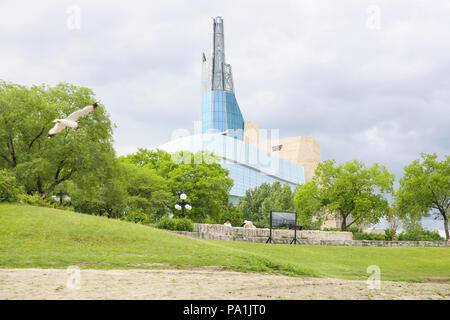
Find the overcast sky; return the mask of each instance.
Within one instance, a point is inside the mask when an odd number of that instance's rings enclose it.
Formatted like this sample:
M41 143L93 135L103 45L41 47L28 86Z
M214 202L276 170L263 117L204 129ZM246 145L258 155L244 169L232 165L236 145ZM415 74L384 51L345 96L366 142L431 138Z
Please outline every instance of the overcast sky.
M201 98L201 53L209 49L211 17L222 16L224 20L226 61L232 65L236 96L245 120L258 123L260 128L279 129L281 138L300 135L313 136L320 141L323 160L333 158L341 162L354 159L384 164L399 177L403 166L419 156L419 152L437 152L441 158L450 151L450 0L418 1L262 1L131 1L15 1L2 0L0 4L0 79L27 85L33 84L66 82L91 88L106 107L116 127L114 135L117 154L133 153L139 147L155 147L169 141L173 131L179 128L194 130L193 122L200 120Z

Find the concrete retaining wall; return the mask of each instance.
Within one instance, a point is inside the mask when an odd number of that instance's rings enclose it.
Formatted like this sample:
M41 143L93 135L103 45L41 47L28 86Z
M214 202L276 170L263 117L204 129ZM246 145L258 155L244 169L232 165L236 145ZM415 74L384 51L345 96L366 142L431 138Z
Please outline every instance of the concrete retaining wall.
M204 233L216 236L230 236L250 238L255 237L261 237L267 239L270 233L270 229L266 228L247 229L240 227L227 227L223 225L215 224L202 224L194 223L194 230L201 233ZM297 238L300 239L323 240L353 240L353 234L349 232L323 231L315 230L302 230L297 232ZM272 238L281 239L289 239L289 242L294 236L294 230L280 229L272 229Z
M438 241L387 241L365 240L326 240L304 239L297 239L303 245L317 245L340 246L360 246L383 247L450 247L450 242ZM224 235L201 232L173 231L170 232L195 238L232 241L243 241L250 242L265 243L268 237L249 237L241 234L229 235ZM281 244L289 244L293 237L289 238L274 238L274 243Z

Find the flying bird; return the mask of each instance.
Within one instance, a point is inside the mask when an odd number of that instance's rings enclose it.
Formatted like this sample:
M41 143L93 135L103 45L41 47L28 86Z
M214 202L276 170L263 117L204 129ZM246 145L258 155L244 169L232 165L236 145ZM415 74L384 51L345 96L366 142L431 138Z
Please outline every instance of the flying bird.
M52 121L56 123L54 127L48 132L48 138L51 138L63 130L67 127L75 128L77 130L79 129L79 125L77 122L78 119L83 116L94 110L98 105L97 102L93 104L85 107L84 108L74 112L64 119L54 119L56 120Z

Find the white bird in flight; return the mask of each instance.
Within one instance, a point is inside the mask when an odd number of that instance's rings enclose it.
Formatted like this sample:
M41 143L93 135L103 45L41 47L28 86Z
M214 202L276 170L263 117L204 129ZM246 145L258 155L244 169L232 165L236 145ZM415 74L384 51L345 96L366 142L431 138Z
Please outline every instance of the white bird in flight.
M64 119L54 119L56 120L52 121L56 123L54 127L48 132L48 138L51 138L63 130L67 127L75 128L77 130L79 129L79 125L76 121L81 117L87 114L92 111L98 106L97 102L93 104L85 107L84 108L74 112Z

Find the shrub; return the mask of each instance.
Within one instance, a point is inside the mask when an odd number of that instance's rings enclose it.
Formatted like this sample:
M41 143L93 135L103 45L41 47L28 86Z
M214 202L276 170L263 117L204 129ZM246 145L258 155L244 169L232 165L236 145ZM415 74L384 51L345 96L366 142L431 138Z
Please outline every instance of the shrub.
M396 233L395 231L388 228L386 228L385 231L385 236L386 240L392 241L390 240L396 240L397 238Z
M362 232L354 232L353 235L353 239L356 240L377 240L381 241L392 240L390 239L386 239L386 236L383 234L378 234Z
M29 205L36 206L52 208L63 210L76 211L73 207L66 204L67 205L60 206L59 201L55 201L49 197L45 199L44 199L38 194L28 195L30 194L21 194L17 197L19 198L21 203Z
M150 222L150 220L149 216L140 209L135 209L137 210L130 210L125 213L121 218L123 220L127 221L141 224L145 224Z
M157 228L169 230L176 230L176 226L175 219L173 219L167 216L165 216L158 221L156 225Z
M11 174L5 169L1 169L3 170L0 170L0 202L14 202L18 200L18 197L21 191L21 188L17 185L15 177Z
M19 197L21 202L24 204L35 206L47 206L47 205L43 199L38 195L37 194L33 195L25 194L21 194Z
M180 231L192 231L194 230L194 226L192 221L186 218L171 218L166 216L162 218L157 222L156 227L162 229Z
M434 231L427 230L419 226L419 227L409 230L400 233L398 239L402 241L445 241L445 239L440 236L438 232L439 231L433 230Z
M321 222L319 221L313 221L315 222L310 222L303 224L303 226L302 230L321 230ZM300 224L301 226L301 223Z
M177 218L173 219L177 221L175 223L176 225L176 230L179 231L194 231L194 226L192 221L186 218Z

